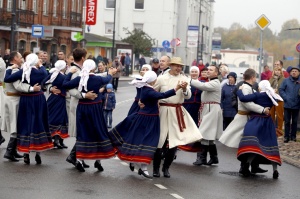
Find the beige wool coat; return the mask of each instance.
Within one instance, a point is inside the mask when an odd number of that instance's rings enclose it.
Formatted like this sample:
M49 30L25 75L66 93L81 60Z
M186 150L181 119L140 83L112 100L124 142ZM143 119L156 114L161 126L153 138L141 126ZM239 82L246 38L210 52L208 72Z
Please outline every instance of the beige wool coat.
M160 122L160 136L159 141L158 148L162 148L168 136L169 139L169 148L175 147L179 145L184 145L199 141L202 139L202 136L193 120L190 115L182 105L180 110L182 110L186 128L181 133L178 123L176 113L176 108L167 106L160 106L159 110ZM160 92L165 92L171 89L174 89L178 83L178 81L184 81L189 82L187 77L181 74L176 76L172 76L168 71L165 74L158 77L155 86L154 84L154 89ZM187 95L185 95L181 89L176 92L176 95L159 101L161 103L182 104L184 101L184 99L189 99L191 96L191 92L189 84L187 90Z
M248 115L242 115L238 113L237 113L234 118L234 119L228 126L223 133L219 140L220 142L229 147L236 148L238 148L241 139L243 135L244 127L246 124L248 120ZM262 113L264 109L265 108L252 102L243 103L238 98L238 109L239 111L250 112ZM242 91L244 95L251 94L253 93L252 87L248 84L243 83L243 86Z
M199 127L199 130L205 140L214 140L218 139L221 135L223 131L223 120L222 111L220 106L221 96L221 87L220 82L218 79L214 79L208 82L201 82L197 80L191 80L191 85L200 90L202 90L201 99L201 103L205 103L201 106L203 106L202 111L200 111L200 117L201 123ZM215 102L217 104L208 104L211 102Z

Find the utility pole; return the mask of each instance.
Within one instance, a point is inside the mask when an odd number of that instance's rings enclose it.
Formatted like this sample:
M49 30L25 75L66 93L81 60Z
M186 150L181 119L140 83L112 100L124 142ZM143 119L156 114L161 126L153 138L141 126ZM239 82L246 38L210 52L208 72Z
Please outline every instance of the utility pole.
M115 31L116 17L116 4L117 0L115 0L114 3L114 15L113 30L113 37L112 46L111 59L113 62L115 50Z
M15 42L15 37L16 21L16 6L17 0L13 0L12 3L12 7L11 16L12 14L11 23L11 28L10 43L10 51L14 51L15 49L15 44L14 46Z

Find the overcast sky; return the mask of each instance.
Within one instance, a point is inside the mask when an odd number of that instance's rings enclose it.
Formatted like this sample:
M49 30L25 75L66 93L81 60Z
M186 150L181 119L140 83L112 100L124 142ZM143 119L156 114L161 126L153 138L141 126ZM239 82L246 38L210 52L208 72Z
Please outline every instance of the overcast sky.
M284 22L288 20L296 18L300 23L300 0L215 0L214 7L215 14L214 25L216 27L220 27L229 28L232 23L236 22L240 23L243 27L247 28L251 25L255 25L255 21L263 14L272 22L269 27L273 32L276 31L277 33L281 31L281 27Z

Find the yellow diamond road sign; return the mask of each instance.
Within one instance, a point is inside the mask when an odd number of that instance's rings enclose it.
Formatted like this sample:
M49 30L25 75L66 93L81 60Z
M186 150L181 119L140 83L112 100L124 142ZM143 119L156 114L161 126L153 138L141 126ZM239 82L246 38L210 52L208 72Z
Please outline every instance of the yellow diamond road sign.
M268 27L271 23L271 22L265 15L261 15L255 22L258 27L262 30L263 30Z

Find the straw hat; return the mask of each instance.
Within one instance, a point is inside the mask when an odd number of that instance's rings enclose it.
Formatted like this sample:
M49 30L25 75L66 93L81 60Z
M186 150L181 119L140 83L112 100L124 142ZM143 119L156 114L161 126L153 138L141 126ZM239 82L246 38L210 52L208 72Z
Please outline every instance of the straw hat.
M183 66L186 65L182 63L182 59L179 57L173 57L170 62L169 65L175 64L173 65L179 65Z

